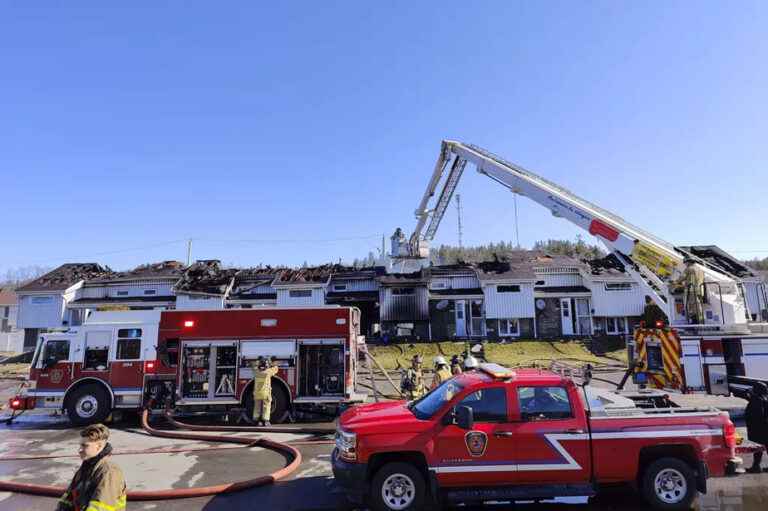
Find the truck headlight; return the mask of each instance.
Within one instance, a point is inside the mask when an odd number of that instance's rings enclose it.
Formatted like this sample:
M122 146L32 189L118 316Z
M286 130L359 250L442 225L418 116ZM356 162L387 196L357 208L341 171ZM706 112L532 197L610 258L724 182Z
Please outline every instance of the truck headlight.
M340 457L347 461L356 461L357 457L356 444L357 443L356 434L339 428L336 433L335 438L336 447L339 449Z

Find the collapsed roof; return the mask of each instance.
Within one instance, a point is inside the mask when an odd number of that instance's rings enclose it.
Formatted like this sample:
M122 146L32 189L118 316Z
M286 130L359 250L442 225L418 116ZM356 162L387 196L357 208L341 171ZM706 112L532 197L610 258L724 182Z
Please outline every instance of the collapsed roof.
M602 258L592 259L583 259L582 261L590 267L590 273L593 275L621 275L626 273L624 264L613 254L610 254Z
M156 279L181 277L185 269L185 264L178 261L163 261L156 263L152 263L141 265L131 270L119 272L112 272L101 277L90 279L90 283L96 284L110 282Z
M730 274L740 278L756 277L757 276L753 271L738 260L715 245L708 245L706 246L683 246L677 247L683 251L687 252L705 261L709 264L722 269Z
M188 293L196 293L220 296L226 294L233 284L235 276L239 271L236 269L223 269L219 260L199 260L186 269L179 281L175 284L174 288L177 292Z
M323 284L327 283L333 274L348 271L350 268L337 264L328 264L325 265L295 269L284 269L277 277L274 282L275 285L314 284Z
M82 281L86 281L95 279L114 274L114 273L109 267L100 265L96 263L65 263L42 276L18 288L15 292L63 291Z

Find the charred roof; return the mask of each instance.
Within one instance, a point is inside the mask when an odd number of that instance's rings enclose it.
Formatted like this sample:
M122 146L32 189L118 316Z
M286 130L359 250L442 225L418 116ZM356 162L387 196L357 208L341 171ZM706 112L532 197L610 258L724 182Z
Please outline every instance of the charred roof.
M333 274L342 272L347 270L348 268L344 266L336 264L328 264L319 266L294 269L285 269L275 278L274 285L316 284L322 284L327 283Z
M602 258L588 260L588 259L581 260L588 265L592 275L621 275L626 273L624 264L613 254L610 254Z
M38 278L18 288L16 292L63 291L82 281L95 279L114 274L110 268L106 266L102 266L96 263L66 263Z
M213 295L225 295L234 282L235 275L238 273L238 269L223 269L219 260L200 260L189 266L174 287L175 291L185 293L197 293Z
M145 280L169 278L180 278L185 269L185 264L178 261L161 261L163 262L152 263L141 265L131 270L119 272L111 272L110 274L88 280L93 284L122 281Z

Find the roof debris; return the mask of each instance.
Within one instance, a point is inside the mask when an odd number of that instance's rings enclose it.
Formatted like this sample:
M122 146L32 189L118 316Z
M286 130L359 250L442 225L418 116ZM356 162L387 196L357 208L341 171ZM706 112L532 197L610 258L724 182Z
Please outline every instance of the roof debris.
M174 287L177 292L196 293L224 296L234 283L234 279L239 270L235 269L223 269L219 260L199 260L188 267Z
M109 267L100 265L96 263L66 263L38 278L16 289L16 292L57 291L64 290L84 280L89 281L114 273Z

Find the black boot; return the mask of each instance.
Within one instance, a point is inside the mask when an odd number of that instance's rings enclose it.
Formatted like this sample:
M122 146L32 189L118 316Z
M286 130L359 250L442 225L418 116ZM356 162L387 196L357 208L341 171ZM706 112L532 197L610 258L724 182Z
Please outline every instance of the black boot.
M763 451L761 450L754 453L753 462L752 466L746 471L749 473L756 474L762 472L761 467L761 463L763 455Z

